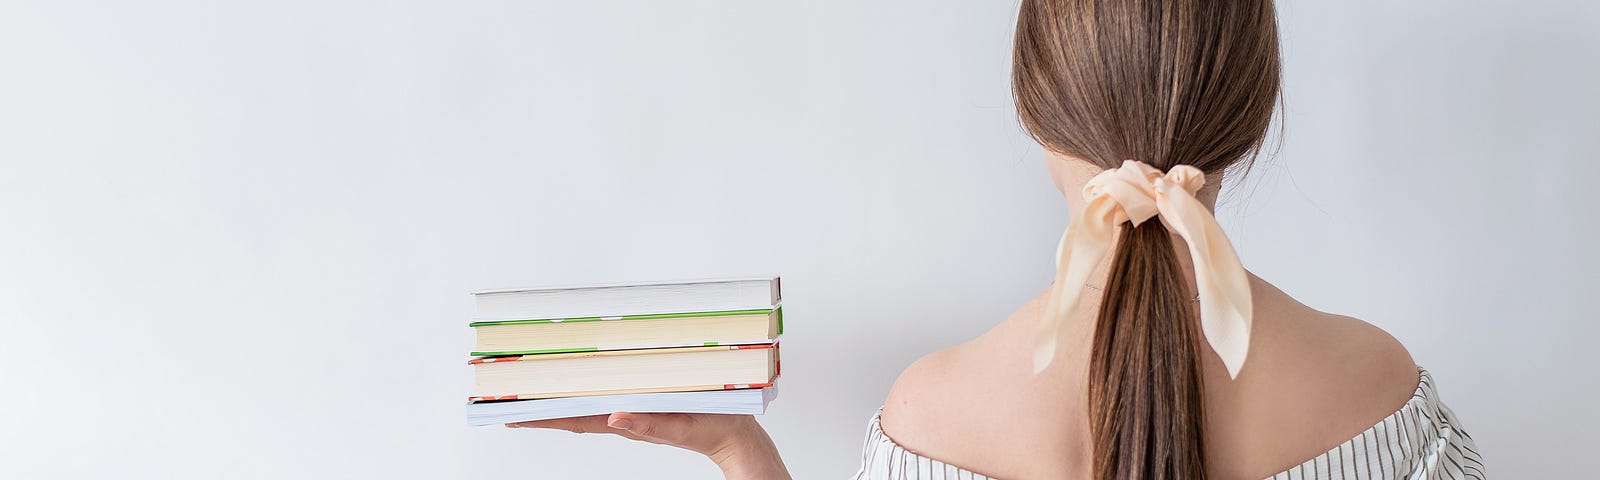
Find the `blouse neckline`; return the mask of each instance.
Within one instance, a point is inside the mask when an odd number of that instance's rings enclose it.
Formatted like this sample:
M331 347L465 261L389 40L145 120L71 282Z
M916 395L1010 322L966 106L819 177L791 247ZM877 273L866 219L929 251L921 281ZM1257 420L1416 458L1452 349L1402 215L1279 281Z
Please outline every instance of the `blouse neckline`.
M1426 369L1419 367L1419 382L1411 398L1395 412L1385 417L1363 432L1316 456L1292 466L1267 478L1272 479L1308 469L1315 471L1318 465L1330 465L1329 459L1345 450L1353 450L1357 442L1365 443L1369 436L1376 436L1402 422L1438 409L1438 400L1433 388L1431 376ZM906 448L883 431L880 424L883 407L880 405L870 422L872 434L880 437L901 454L927 459L939 465L957 470L961 473L979 478L994 478L964 468L939 461Z

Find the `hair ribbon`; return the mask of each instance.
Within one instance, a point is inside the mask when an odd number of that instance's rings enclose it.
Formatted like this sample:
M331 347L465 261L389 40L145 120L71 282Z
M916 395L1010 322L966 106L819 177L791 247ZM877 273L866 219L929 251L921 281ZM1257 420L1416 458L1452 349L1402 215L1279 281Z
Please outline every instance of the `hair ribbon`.
M1127 159L1121 167L1104 171L1087 182L1082 192L1086 201L1082 212L1072 220L1063 236L1056 255L1057 271L1045 312L1040 322L1033 362L1034 373L1041 372L1052 362L1064 331L1061 327L1065 318L1076 309L1089 275L1114 244L1118 224L1130 221L1135 227L1155 216L1185 240L1193 261L1200 306L1200 322L1205 338L1221 358L1231 378L1237 378L1248 353L1252 316L1250 289L1247 275L1231 244L1210 210L1193 195L1205 184L1203 171L1188 165L1177 165L1165 174L1142 162Z

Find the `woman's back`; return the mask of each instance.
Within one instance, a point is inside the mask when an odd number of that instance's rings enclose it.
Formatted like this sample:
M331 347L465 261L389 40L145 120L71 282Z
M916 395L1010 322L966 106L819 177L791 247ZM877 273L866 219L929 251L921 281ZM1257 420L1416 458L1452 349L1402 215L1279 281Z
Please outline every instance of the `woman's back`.
M1209 346L1202 351L1207 476L1220 479L1261 479L1293 467L1357 436L1405 405L1419 386L1418 368L1402 345L1382 330L1357 319L1319 312L1297 302L1268 283L1251 276L1255 316L1248 366L1233 380ZM882 431L908 451L998 478L1059 478L1062 472L1077 472L1072 478L1090 478L1092 464L1086 376L1098 298L1087 296L1069 327L1072 344L1063 345L1057 361L1037 376L1029 366L1036 335L1032 327L1044 310L1043 296L1029 303L992 330L976 339L926 356L905 370L891 391L882 412Z

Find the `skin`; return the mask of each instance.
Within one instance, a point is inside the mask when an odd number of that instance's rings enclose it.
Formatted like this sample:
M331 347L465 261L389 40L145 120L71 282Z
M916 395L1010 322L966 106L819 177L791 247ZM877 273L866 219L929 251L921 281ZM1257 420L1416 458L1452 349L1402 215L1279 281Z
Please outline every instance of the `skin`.
M1202 343L1208 476L1215 479L1262 479L1299 464L1361 433L1405 405L1419 384L1418 369L1404 347L1386 332L1361 320L1311 309L1250 273L1254 318L1249 356L1237 379L1230 379L1218 355ZM1071 334L1052 365L1039 375L1032 374L1033 328L1043 312L1048 288L983 335L918 359L902 373L886 399L881 424L886 434L911 451L990 476L1010 478L1090 478L1092 454L1086 400L1089 353L1099 305L1098 292L1091 289L1064 326ZM752 416L618 413L610 415L511 424L515 427L555 428L581 433L612 433L643 441L677 446L706 455L720 466L728 479L789 478L775 446ZM1082 207L1081 189L1101 168L1079 159L1048 153L1050 175L1075 213ZM1174 248L1187 275L1187 292L1193 292L1193 266L1182 238L1173 235ZM1215 204L1221 178L1211 178L1196 197L1209 208ZM1090 283L1104 286L1110 255L1092 273Z

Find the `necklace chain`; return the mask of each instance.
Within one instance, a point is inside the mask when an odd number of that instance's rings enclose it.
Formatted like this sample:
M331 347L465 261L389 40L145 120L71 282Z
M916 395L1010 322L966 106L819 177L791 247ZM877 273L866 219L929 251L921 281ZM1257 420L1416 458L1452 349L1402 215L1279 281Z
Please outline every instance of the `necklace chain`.
M1091 284L1085 283L1084 286L1090 289L1104 293L1104 288ZM1192 302L1199 302L1199 296L1197 295L1189 300Z

